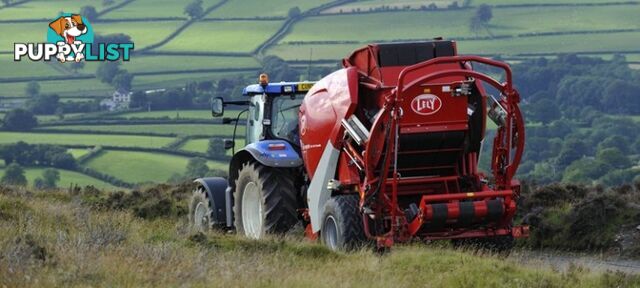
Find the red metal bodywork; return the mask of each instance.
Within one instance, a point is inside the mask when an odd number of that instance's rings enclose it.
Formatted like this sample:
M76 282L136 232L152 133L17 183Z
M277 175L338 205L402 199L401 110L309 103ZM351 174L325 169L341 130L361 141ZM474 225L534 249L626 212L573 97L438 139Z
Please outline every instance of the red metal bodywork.
M370 45L356 51L343 61L344 68L317 82L305 98L300 110L300 128L302 155L308 175L313 177L327 141L341 151L335 178L343 184L339 193L359 193L364 226L367 236L377 240L380 245L387 246L398 241L407 241L415 237L426 239L445 239L507 235L525 237L528 233L528 227L511 227L520 186L513 178L523 153L524 143L524 122L518 106L519 96L513 85L511 71L507 64L478 56L455 56L455 42L450 41L453 47L453 56L436 57L413 65L383 67L379 62L379 45ZM484 137L488 110L499 104L504 112L504 123L498 127L493 143L491 172L493 180L490 185L478 170L479 146ZM360 147L348 138L340 121L354 115L370 130L370 137ZM505 82L500 82L471 68L472 62L484 64L503 71ZM486 91L480 82L494 87L501 94L492 107L488 107ZM418 208L417 215L409 220L406 212L413 204ZM473 90L472 94L459 95L455 92L466 87ZM469 114L470 97L476 97L474 112ZM473 113L483 113L482 117L472 121ZM481 136L473 136L478 130Z

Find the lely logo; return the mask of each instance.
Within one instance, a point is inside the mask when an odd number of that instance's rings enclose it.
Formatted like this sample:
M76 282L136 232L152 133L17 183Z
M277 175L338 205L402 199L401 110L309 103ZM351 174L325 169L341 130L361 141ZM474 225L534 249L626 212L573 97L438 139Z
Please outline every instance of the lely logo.
M100 43L94 46L94 32L92 26L86 18L78 14L62 13L59 17L49 23L47 33L47 43L14 43L14 61L21 61L24 56L33 61L50 61L56 58L59 62L102 61L116 61L121 59L124 61L129 61L131 52L134 48L134 43Z
M442 108L442 103L441 99L437 96L432 94L422 94L413 99L411 103L411 107L414 112L421 115L431 115L436 113Z

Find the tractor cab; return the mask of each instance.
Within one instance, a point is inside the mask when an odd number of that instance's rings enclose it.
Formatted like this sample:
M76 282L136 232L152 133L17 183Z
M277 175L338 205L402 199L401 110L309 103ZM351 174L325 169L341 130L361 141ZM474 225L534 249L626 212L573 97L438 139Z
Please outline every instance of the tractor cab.
M267 74L261 74L259 80L258 84L249 85L244 88L242 95L249 99L242 101L224 101L220 98L214 99L212 112L214 117L219 117L223 115L224 106L231 105L242 105L248 108L241 111L236 122L236 126L244 113L246 113L246 130L245 134L246 144L256 143L265 140L283 140L295 146L299 146L298 119L298 114L299 108L305 95L315 82L288 82L270 83ZM234 141L236 136L234 132Z

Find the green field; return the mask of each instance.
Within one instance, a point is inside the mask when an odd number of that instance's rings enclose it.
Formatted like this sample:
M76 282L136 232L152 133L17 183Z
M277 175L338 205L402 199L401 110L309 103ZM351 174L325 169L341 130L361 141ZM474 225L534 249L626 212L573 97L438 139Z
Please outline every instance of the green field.
M117 117L132 118L161 118L166 117L172 119L212 119L211 110L185 110L183 111L162 111L140 112L134 112L115 115Z
M137 0L117 10L105 15L105 19L139 18L156 17L187 17L184 13L184 7L190 2L169 0ZM206 8L217 3L220 0L203 0L203 7Z
M14 69L0 69L0 78L8 78L27 77L48 76L58 72L51 66L58 64L54 62L52 64L44 62L33 62L25 60L24 61L16 62L12 59L13 55L5 57L0 57L0 67L6 67L10 65Z
M282 42L315 41L360 41L414 39L427 39L439 36L450 38L478 36L488 36L487 31L480 31L476 34L469 29L469 19L473 16L474 10L454 10L448 11L393 12L372 14L311 17L296 25L291 34L284 38ZM580 7L546 7L495 9L488 29L495 35L516 35L526 33L555 32L619 29L635 29L640 28L640 22L635 17L640 11L640 6ZM394 29L388 29L388 23L394 23ZM453 22L449 19L462 19ZM336 31L333 33L325 33L325 31ZM351 27L348 29L341 29L341 27ZM613 19L610 15L618 15Z
M43 19L52 20L59 15L59 11L63 11L68 13L75 12L79 12L81 5L78 5L78 0L58 0L54 1L46 0L33 0L10 8L0 9L0 19L4 20L27 19ZM82 2L82 6L89 5L94 6L99 11L103 9L104 7L101 0L86 0ZM46 25L41 25L43 28L41 30L43 36L46 35ZM123 1L121 0L117 0L116 3Z
M161 183L166 181L175 173L184 174L189 158L163 154L138 152L120 151L106 151L106 152L88 162L87 166L103 173L108 174L125 181L134 183L151 182ZM209 161L209 168L216 169L226 170L227 164L213 161Z
M165 111L138 112L133 112L115 115L114 117L123 118L163 118L165 117L171 119L213 119L212 115L210 110L169 110ZM239 110L226 110L223 117L227 117L234 118L238 116ZM242 115L246 117L246 113Z
M72 134L32 133L6 132L0 132L0 144L13 143L20 141L26 142L30 144L44 144L67 145L87 145L96 146L100 145L107 146L130 147L137 147L160 148L172 142L175 138L167 137L145 136L111 135Z
M135 45L136 51L146 46L157 43L165 38L180 26L181 22L177 21L158 21L156 22L132 25L126 22L114 23L94 23L94 30L96 34L112 34L123 33L132 37L131 39Z
M59 169L57 169L60 173L60 180L57 184L58 187L63 188L67 188L72 185L76 185L80 187L91 185L96 187L96 188L108 190L114 190L118 189L118 188L110 184L86 175L77 172ZM46 168L25 168L25 175L27 179L29 186L33 185L36 178L42 178L42 173ZM0 177L4 176L4 170L0 168Z
M300 8L302 12L332 1L327 0L299 0L297 1L281 0L257 1L255 0L234 0L226 3L221 7L207 16L214 18L226 18L241 17L245 18L260 17L274 17L272 16L286 17L290 8L296 6Z
M208 52L232 52L236 53L243 52L247 53L252 51L279 29L283 21L214 21L212 22L200 22L190 26L171 42L159 48L160 51L185 51Z
M83 156L89 153L90 151L90 149L83 149L77 148L79 149L68 149L67 152L71 154L75 159L79 159L78 158Z
M180 150L202 153L206 153L208 149L209 145L209 139L196 139L188 141L180 147ZM245 146L244 134L238 134L236 141L235 150L237 151ZM227 152L227 156L233 156L230 148Z
M74 125L66 126L48 126L43 129L87 131L101 131L139 133L145 133L150 132L162 134L176 134L180 136L192 136L196 135L207 136L228 136L232 135L234 126L230 125L200 124L160 124L158 125L98 125L78 126ZM239 128L237 133L244 133L244 129Z

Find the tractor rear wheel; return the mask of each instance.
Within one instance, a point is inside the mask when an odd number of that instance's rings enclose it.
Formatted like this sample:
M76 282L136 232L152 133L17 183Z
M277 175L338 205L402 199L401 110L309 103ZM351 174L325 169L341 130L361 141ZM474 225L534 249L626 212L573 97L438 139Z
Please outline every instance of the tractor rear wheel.
M322 242L328 247L333 250L341 250L346 251L358 249L366 244L366 237L365 239L362 217L359 211L359 200L358 195L340 195L330 198L325 205L323 221L323 225L320 234Z
M203 232L210 229L212 225L211 219L211 215L212 211L210 202L205 191L203 187L199 186L193 191L190 202L189 209L189 223L192 229L199 232Z
M267 234L287 233L298 221L295 179L294 174L287 170L263 166L258 163L247 163L240 169L238 178L235 183L234 204L235 225L237 232L253 239L263 238Z

